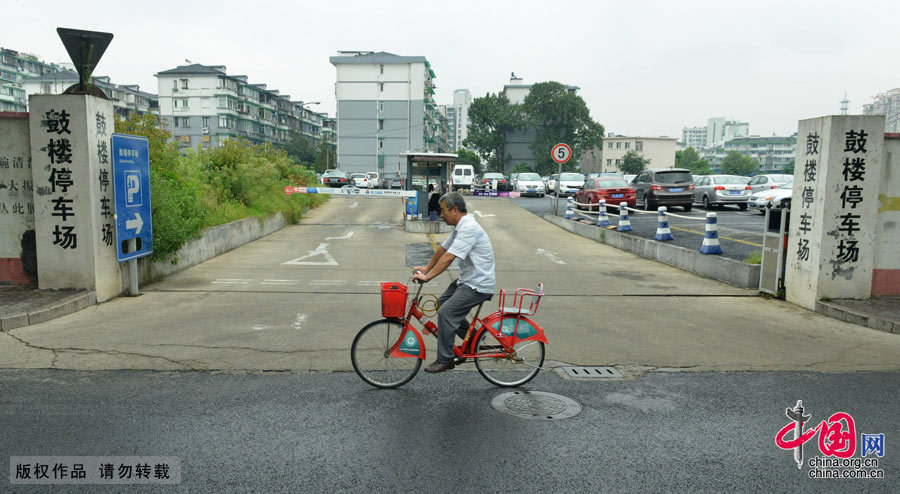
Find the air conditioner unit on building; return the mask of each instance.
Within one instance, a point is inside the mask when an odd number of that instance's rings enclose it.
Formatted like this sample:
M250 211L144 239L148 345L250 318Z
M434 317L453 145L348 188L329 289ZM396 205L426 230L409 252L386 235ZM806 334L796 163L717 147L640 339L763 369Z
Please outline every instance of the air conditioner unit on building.
M174 92L178 92L179 88L177 87L173 87L172 91Z
M202 134L209 134L209 127L203 127L202 130Z

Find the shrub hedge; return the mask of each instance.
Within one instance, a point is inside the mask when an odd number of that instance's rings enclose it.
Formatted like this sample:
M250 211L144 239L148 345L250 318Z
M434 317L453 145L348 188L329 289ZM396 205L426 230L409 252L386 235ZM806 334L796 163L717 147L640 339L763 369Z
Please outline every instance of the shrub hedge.
M147 137L149 141L154 252L150 260L169 260L177 262L172 255L190 239L199 238L202 229L249 217L264 217L281 211L291 223L297 222L306 209L320 205L327 199L321 195L283 194L285 185L313 185L318 181L315 173L292 162L285 152L276 150L269 146L257 146L240 139L229 139L221 146L213 149L179 150L171 143L166 143L172 133L159 127L155 115L132 115L126 119L116 118L116 132Z

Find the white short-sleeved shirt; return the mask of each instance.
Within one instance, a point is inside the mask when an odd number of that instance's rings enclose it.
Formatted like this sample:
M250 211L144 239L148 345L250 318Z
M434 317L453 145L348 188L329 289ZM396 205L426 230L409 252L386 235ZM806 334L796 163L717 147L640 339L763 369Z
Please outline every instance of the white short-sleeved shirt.
M460 275L457 283L465 284L480 293L493 294L495 289L495 265L492 245L486 233L471 215L467 214L462 217L449 236L441 245L445 250L460 260Z

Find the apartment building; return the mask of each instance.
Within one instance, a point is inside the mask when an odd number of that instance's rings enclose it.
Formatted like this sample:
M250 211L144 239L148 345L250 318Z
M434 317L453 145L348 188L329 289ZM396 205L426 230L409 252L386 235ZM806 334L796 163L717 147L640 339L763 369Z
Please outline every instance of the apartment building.
M900 88L896 88L891 90L881 93L874 97L873 103L863 105L863 114L868 115L885 115L885 133L896 133L900 132Z
M41 62L36 56L6 48L0 48L0 112L27 112L27 97L28 93L24 86L24 82L29 78L61 71L60 65Z
M583 154L579 163L581 173L606 172L619 172L626 153L633 151L650 160L648 168L668 168L674 166L677 139L665 137L643 137L611 136L603 138L603 143L598 147Z
M103 92L112 103L116 114L126 118L132 113L142 114L149 113L159 116L158 96L154 94L141 91L139 85L119 85L112 83L110 77L106 76L91 77L91 82ZM69 87L78 83L78 76L76 72L68 70L61 70L26 79L23 83L25 91L28 95L35 94L61 94Z
M716 148L699 153L702 159L706 159L714 171L721 172L721 164L725 157L731 152L735 151L752 158L760 164L758 173L781 173L795 158L795 154L797 138L795 134L788 137L773 136L769 137L752 136L733 139Z
M359 51L341 51L329 59L336 69L335 93L337 102L337 164L340 169L350 173L357 172L377 171L384 176L396 176L398 172L399 154L405 152L442 152L447 145L443 143L445 126L434 98L436 76L425 56L401 56L385 52Z
M468 89L458 89L454 91L454 98L453 105L448 105L447 109L447 113L449 132L449 147L452 153L461 148L465 147L463 143L468 135L468 126L472 123L468 116L469 108L472 103L472 95Z
M684 148L690 147L696 150L704 148L706 145L707 127L684 127L682 133L682 139L681 143Z
M308 137L317 144L321 141L324 116L307 109L304 101L292 101L289 95L282 95L278 90L268 89L266 84L250 83L247 75L228 75L224 65L209 66L200 64L190 64L156 73L159 91L159 109L163 126L172 132L174 142L181 147L217 147L230 138L243 138L254 144L285 144L295 132Z

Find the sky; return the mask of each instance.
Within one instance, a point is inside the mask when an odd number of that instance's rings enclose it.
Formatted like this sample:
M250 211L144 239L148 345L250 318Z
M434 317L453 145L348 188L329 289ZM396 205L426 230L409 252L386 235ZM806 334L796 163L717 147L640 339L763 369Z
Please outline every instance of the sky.
M845 92L854 115L877 94L900 86L900 64L891 56L900 41L895 25L900 17L900 1L690 1L608 1L459 0L454 2L325 0L305 1L109 0L0 0L4 18L0 39L1 47L34 54L46 62L70 62L55 29L61 27L110 32L115 36L93 75L108 75L115 84L139 84L143 91L158 93L155 73L190 63L226 66L229 75L247 74L251 83L264 83L296 100L321 102L311 109L335 115L335 69L328 59L339 51L384 51L405 56L426 56L437 76L436 103L450 104L455 89L469 89L475 98L501 91L513 72L527 84L553 80L578 87L594 119L618 135L680 137L683 127L705 126L708 118L721 117L749 123L751 135L791 135L800 119L839 113Z

